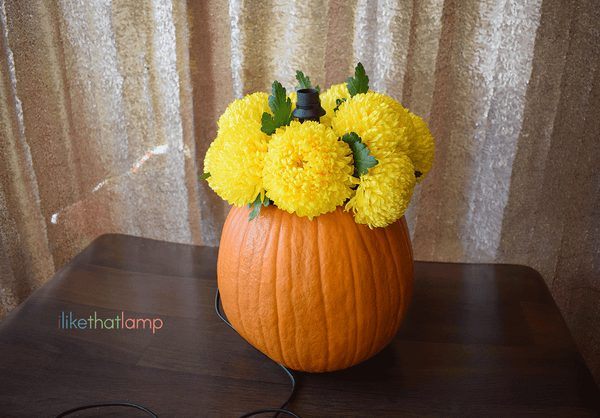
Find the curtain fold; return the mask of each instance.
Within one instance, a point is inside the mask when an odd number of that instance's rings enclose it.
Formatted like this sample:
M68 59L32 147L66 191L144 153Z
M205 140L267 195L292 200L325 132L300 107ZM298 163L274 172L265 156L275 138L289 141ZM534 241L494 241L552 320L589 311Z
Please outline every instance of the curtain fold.
M193 244L201 244L197 188L192 106L188 51L188 29L185 4L166 1L40 1L3 1L1 10L2 24L2 96L0 103L2 114L1 144L2 244L2 299L5 312L11 310L94 239L104 233L117 232Z
M110 231L186 243L217 246L229 206L198 179L209 144L216 136L218 119L230 102L254 91L269 92L275 78L289 91L295 87L295 70L301 70L323 89L347 80L359 60L365 66L372 89L388 94L427 122L436 140L436 160L427 178L417 186L406 215L417 260L525 264L541 272L596 379L600 383L600 112L599 61L600 57L599 8L595 0L319 0L315 1L245 0L187 2L183 0L19 1L1 0L0 105L0 234L1 318L97 236Z

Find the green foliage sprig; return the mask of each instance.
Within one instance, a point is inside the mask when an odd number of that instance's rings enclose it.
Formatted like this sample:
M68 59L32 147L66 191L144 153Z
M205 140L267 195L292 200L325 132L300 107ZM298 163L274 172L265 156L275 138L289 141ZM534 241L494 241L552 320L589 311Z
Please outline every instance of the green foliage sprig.
M261 120L262 124L261 131L269 135L275 133L276 129L282 126L288 126L293 119L291 114L292 108L292 103L286 94L286 90L278 81L274 81L272 85L272 92L268 99L269 106L273 114L273 116L266 112L263 113Z
M352 151L354 159L354 177L360 178L361 175L368 173L369 169L375 167L378 163L377 159L371 154L365 143L363 143L361 138L354 132L350 133L346 133L342 138L343 141L347 143Z
M369 79L361 62L359 62L355 69L355 77L349 77L347 81L347 88L352 98L357 94L363 93L367 93L369 90Z

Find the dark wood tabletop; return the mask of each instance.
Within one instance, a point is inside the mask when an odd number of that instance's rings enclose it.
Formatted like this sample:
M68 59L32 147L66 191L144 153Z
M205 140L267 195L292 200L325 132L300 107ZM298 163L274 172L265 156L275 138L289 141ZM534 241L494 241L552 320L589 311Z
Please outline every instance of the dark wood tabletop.
M291 392L291 382L283 369L252 347L216 316L215 308L217 248L176 244L122 235L102 235L0 323L0 417L54 417L71 408L101 402L122 402L140 405L162 418L187 417L239 417L253 410L279 407ZM564 417L599 417L600 392L582 358L542 278L531 268L515 265L415 262L415 289L408 312L393 342L370 360L343 371L319 374L296 372L297 391L287 409L302 417ZM89 417L149 417L147 413L133 407L115 407L85 409L68 416Z

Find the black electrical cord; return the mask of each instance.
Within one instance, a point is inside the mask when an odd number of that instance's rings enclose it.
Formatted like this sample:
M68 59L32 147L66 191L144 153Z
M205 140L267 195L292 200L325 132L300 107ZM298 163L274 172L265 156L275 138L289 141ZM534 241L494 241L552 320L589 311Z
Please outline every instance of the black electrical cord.
M238 418L245 418L259 414L269 412L277 412L272 418L277 418L281 412L292 416L296 418L301 418L292 412L285 409L284 408L290 403L294 396L296 391L296 381L294 376L291 370L279 363L275 362L278 365L287 373L291 381L292 385L292 389L290 394L287 399L280 408L275 408L263 409L251 412L244 415ZM219 308L220 294L218 287L217 288L215 300L215 308L216 312L220 319L228 325L232 329L237 332L233 326L224 318L220 312Z
M119 402L101 402L103 403L98 403L85 405L80 407L77 407L61 413L54 418L61 418L67 415L69 415L75 412L87 409L98 407L119 406L136 408L145 412L151 416L151 417L158 418L154 413L145 408L135 404Z

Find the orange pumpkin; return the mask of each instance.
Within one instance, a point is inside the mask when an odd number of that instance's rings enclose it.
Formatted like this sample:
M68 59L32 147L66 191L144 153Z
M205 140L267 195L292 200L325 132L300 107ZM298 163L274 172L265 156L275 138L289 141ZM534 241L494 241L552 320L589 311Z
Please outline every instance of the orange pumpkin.
M275 361L294 370L317 372L339 370L360 363L382 350L395 335L411 298L414 280L412 249L408 229L404 217L388 227L370 229L364 225L356 224L351 214L338 207L335 211L309 220L273 207L263 207L259 216L248 222L249 209L233 206L223 228L218 259L218 282L225 314L238 333L256 348Z

